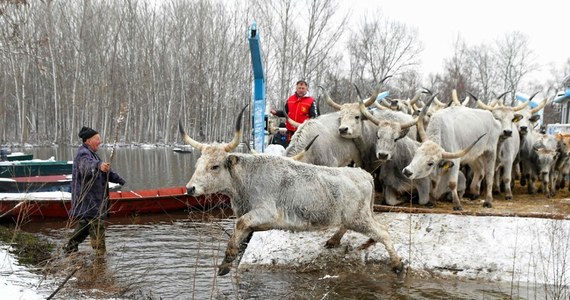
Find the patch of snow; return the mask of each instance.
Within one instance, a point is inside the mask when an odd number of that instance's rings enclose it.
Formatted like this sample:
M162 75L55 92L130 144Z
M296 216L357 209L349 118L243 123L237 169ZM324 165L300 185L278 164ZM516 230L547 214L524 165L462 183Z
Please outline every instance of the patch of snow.
M285 151L285 148L281 145L274 144L270 144L265 148L264 153L271 155L278 156L283 156Z
M50 295L47 291L42 291L38 288L43 278L39 275L31 273L26 269L28 268L19 265L13 255L9 253L9 246L4 245L0 245L0 290L3 299L24 299L28 300L43 299Z
M417 214L383 213L376 216L387 227L397 252L413 272L426 273L494 281L521 282L536 284L551 284L570 281L570 221L532 218L494 217L479 217L436 214ZM328 256L336 258L388 262L388 256L383 245L379 243L363 251L352 250L345 254L345 249L354 249L368 240L366 236L350 231L343 237L340 248L328 249L324 247L326 240L332 236L336 230L330 229L325 231L303 232L294 232L275 230L254 233L240 262L239 268L253 268L257 266L300 266L308 264Z

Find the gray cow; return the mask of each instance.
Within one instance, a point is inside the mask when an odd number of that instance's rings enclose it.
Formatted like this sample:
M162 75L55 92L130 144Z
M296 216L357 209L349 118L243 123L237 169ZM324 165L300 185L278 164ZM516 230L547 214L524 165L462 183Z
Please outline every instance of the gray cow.
M411 193L413 191L417 192L419 204L424 205L429 204L430 184L430 179L427 177L415 180L410 180L401 173L401 170L411 162L420 143L406 136L410 128L416 124L416 120L413 119L407 123L396 122L380 119L370 113L362 102L360 102L360 110L363 116L377 126L375 149L374 153L376 158L382 163L379 174L379 179L383 184L384 190L384 201L389 205L399 205L402 201L400 195Z
M274 229L305 231L336 226L341 227L326 243L326 247L335 247L340 245L340 241L346 231L350 229L371 237L360 249L364 249L379 241L383 243L389 255L391 267L399 276L403 276L403 264L394 247L386 227L373 217L374 188L372 176L361 169L347 167L337 168L307 164L284 157L259 154L237 154L229 153L238 145L241 134L241 125L243 110L238 119L234 139L228 144L202 144L190 138L180 124L179 129L185 142L200 150L202 154L196 163L195 172L187 185L188 193L194 196L217 193L228 195L231 199L231 206L237 218L233 233L229 239L223 263L219 267L219 275L227 274L238 253L238 247L252 232Z
M362 166L361 156L359 150L352 141L339 137L337 129L340 123L338 112L322 115L316 118L307 120L301 124L293 124L294 126L299 125L296 133L292 136L290 144L285 150L284 156L291 157L303 151L315 136L319 135L319 139L315 141L311 148L300 161L311 164L335 167L347 166L353 164L359 167ZM288 119L288 122L293 121Z
M439 111L433 114L425 131L422 121L430 104L429 102L422 110L418 119L417 127L422 143L416 152L412 162L402 170L403 174L412 180L430 176L436 184L446 184L452 192L454 210L463 210L457 190L460 164L468 164L474 171L475 175L470 187L472 194L479 194L481 180L485 178L487 186L484 207L492 207L493 196L492 191L494 175L494 168L500 131L500 123L496 121L490 112L461 106L454 106ZM443 176L437 174L437 168L447 166L450 170ZM481 142L477 142L483 138Z

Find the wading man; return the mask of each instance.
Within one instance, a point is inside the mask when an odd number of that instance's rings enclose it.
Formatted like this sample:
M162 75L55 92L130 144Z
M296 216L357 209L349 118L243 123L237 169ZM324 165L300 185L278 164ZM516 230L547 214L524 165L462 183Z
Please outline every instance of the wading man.
M72 179L72 207L70 213L70 218L75 227L73 234L64 248L66 254L78 251L78 245L86 239L89 234L91 245L98 255L104 255L106 251L105 240L105 228L104 219L108 216L109 204L108 199L109 195L108 182L117 183L121 185L125 185L125 180L119 175L111 170L110 164L102 161L96 153L101 143L101 135L96 131L88 127L84 127L79 131L79 136L84 143L79 147L73 162Z

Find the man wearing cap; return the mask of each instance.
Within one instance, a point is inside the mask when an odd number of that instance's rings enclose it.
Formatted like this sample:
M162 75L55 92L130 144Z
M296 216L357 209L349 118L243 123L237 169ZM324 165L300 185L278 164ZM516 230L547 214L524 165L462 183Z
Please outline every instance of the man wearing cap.
M285 106L285 112L281 110L271 110L271 113L279 117L285 117L285 114L294 121L301 123L310 118L316 118L318 114L316 103L312 97L307 95L308 89L308 83L304 80L299 80L296 84L296 90L294 94L289 97ZM289 142L291 137L295 132L297 128L287 122L286 126L288 135L287 141Z
M280 122L278 131L276 132L272 138L271 144L277 144L282 146L286 149L289 144L287 130L285 123L281 123Z
M69 213L72 222L76 223L75 229L64 250L67 254L78 251L78 246L89 234L91 245L98 255L104 255L106 250L105 243L105 227L104 220L108 214L109 204L108 199L109 193L108 182L117 183L121 185L125 185L125 180L119 175L111 170L110 164L102 161L96 153L99 149L101 142L101 137L98 132L88 127L83 126L78 135L82 139L83 143L77 151L73 163L71 192L72 190L72 206Z

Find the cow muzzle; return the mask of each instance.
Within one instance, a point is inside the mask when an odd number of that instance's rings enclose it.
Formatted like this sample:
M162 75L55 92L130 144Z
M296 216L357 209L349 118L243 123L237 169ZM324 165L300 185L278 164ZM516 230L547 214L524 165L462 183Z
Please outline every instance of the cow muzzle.
M414 173L407 168L404 168L402 172L404 176L407 176L405 177L410 178L413 174Z
M390 159L390 157L389 153L383 152L378 152L377 155L377 157L379 160L386 161Z
M512 135L512 130L504 130L503 132L503 136L506 137L511 137Z
M346 135L348 132L348 127L339 127L339 134L342 135Z
M187 194L190 195L194 195L196 191L196 190L195 186L194 186L187 188Z

